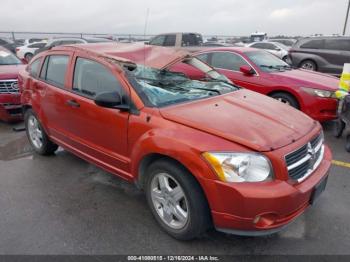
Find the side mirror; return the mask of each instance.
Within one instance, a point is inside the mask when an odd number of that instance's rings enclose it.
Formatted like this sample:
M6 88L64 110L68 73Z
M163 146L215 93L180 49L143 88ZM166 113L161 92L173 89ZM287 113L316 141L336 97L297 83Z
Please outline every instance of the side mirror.
M109 108L113 108L118 109L122 111L127 111L129 110L129 106L127 104L123 104L121 95L117 92L105 92L107 93L102 93L96 96L96 97L94 100L95 104L102 107Z
M240 67L240 72L241 72L246 75L253 75L255 72L253 68L248 65L244 65Z

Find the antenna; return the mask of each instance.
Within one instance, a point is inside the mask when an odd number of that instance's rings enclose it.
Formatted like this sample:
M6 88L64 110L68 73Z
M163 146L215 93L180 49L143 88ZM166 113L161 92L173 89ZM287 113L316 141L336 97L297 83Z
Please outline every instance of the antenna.
M144 32L144 40L146 39L146 35L148 23L149 12L150 10L151 9L147 8L145 21ZM144 71L146 64L146 49L145 44L144 42L143 54L144 58L143 56L144 61L143 70L143 78L144 76Z

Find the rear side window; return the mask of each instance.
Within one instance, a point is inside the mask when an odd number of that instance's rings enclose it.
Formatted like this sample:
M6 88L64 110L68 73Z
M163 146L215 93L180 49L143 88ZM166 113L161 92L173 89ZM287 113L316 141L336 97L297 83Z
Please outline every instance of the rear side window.
M45 80L51 84L55 86L63 88L64 86L66 73L68 68L69 56L65 55L51 55L46 57L43 69L41 73L40 78L44 79Z
M176 36L177 35L168 35L165 37L164 44L162 45L167 46L175 46Z
M183 34L182 42L182 46L196 46L202 44L201 41L201 40L198 35L194 34Z
M350 39L326 39L325 42L325 49L332 50L350 51Z
M163 46L165 39L165 35L162 35L158 36L152 39L150 43L152 45Z
M218 68L230 70L235 71L239 71L240 67L244 65L248 65L246 61L241 57L240 56L233 53L223 52L215 52L217 53L212 53L211 66Z
M36 77L38 76L39 70L40 68L39 67L41 62L41 58L37 58L39 59L34 60L31 64L29 68L29 72L31 76Z
M324 40L318 39L314 39L316 40L311 40L301 45L300 48L309 49L323 49L324 45Z
M45 43L35 43L28 46L30 48L41 48L45 46L47 44Z
M103 65L97 62L87 59L82 58L78 58L75 65L73 85L73 89L74 91L90 98L94 98L97 94L108 92L118 92L123 95L123 89L120 83L115 77L110 70Z
M197 58L204 62L208 63L209 54L207 53L202 53L204 54L200 54L196 56Z

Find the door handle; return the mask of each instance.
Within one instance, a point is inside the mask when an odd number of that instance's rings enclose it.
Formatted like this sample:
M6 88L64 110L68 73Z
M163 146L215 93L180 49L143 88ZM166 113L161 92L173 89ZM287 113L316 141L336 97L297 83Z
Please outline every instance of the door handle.
M80 106L80 105L77 101L73 99L74 100L68 100L66 103L67 105L72 107L79 108Z

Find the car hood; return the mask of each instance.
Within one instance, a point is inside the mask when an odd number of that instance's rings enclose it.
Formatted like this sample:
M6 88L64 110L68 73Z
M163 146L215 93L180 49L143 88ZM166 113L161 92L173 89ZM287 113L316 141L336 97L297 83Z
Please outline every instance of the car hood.
M339 79L335 77L320 73L300 69L288 70L281 72L270 73L270 76L274 78L278 78L278 81L282 83L284 82L289 85L293 84L298 86L314 88L331 91L337 91L339 83Z
M301 138L310 132L317 126L317 122L313 120L301 112L291 107L266 96L247 90L242 89L225 95L216 97L168 107L160 109L161 115L166 119L215 135L250 148L257 151L269 151L277 149L287 145Z
M0 65L0 80L9 79L17 79L19 71L20 71L25 68L25 65L19 64L21 65Z

